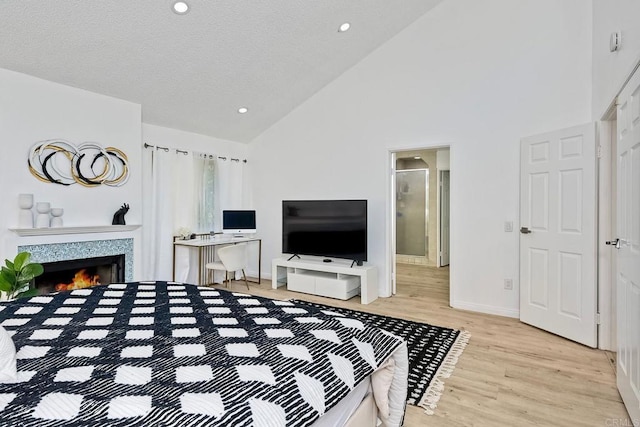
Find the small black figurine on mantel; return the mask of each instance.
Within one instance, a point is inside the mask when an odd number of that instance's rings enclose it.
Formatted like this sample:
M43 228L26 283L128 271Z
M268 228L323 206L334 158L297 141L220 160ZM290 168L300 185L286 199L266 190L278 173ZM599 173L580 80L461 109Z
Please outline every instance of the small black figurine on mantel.
M128 211L129 209L129 205L125 203L120 207L121 208L117 211L116 211L113 217L112 225L126 225L125 220L125 215Z

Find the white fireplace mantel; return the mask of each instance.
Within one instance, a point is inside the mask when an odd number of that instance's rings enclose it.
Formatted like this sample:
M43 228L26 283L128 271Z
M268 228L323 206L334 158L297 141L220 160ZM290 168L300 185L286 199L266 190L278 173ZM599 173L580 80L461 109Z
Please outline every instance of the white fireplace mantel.
M70 227L38 228L13 228L9 230L22 237L31 236L60 235L67 234L77 234L100 233L126 232L135 230L141 227L141 225L112 225L92 226Z

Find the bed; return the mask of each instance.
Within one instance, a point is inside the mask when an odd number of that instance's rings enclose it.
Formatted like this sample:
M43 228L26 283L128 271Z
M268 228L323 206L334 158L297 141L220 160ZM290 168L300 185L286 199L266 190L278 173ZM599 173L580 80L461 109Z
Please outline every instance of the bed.
M402 425L405 406L408 363L405 343L394 335L338 314L292 303L209 288L170 282L135 282L96 287L0 303L0 323L11 337L16 349L17 371L15 378L0 382L0 419L8 425L33 426L85 425L100 426L204 426L354 426L375 425L377 417L386 426Z

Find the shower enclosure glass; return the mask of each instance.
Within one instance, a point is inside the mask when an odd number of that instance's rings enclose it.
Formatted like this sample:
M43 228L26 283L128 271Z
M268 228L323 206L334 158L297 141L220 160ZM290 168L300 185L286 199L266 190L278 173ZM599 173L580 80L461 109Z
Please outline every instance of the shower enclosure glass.
M429 169L415 169L411 170L396 170L396 254L427 257L427 229L428 209L427 205L428 183Z

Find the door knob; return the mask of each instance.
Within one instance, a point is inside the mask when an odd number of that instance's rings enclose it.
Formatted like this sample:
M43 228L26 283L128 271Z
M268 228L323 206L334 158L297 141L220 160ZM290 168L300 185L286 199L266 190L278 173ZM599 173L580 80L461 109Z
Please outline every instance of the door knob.
M616 249L620 249L621 245L621 242L619 238L614 239L616 240L606 241L605 243L606 245L610 245L615 246Z
M527 227L521 227L520 230L521 233L524 234L530 234L532 231Z

